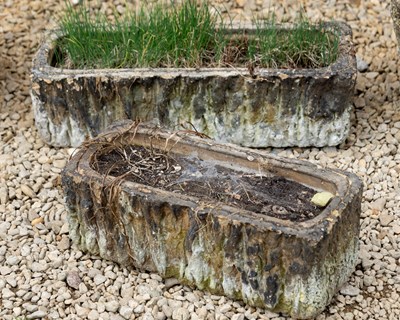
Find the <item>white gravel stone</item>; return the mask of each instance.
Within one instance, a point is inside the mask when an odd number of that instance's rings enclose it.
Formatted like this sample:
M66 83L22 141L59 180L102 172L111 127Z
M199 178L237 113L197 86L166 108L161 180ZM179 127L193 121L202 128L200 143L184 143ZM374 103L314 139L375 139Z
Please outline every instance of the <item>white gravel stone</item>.
M4 239L6 239L8 231L11 225L12 224L8 221L5 221L0 223L0 237ZM4 255L3 253L2 255Z
M53 162L53 166L57 168L62 169L64 168L67 162L65 159L60 159L62 160L54 160Z
M123 284L121 288L121 296L124 298L132 298L134 293L134 288L129 284Z
M111 314L110 316L110 320L124 320L124 318L118 314Z
M9 289L7 288L3 288L1 292L2 293L2 297L3 299L7 299L11 298L15 296L15 293Z
M13 308L13 313L16 317L20 316L22 312L22 308L20 307L17 307Z
M340 293L347 296L356 296L360 293L360 289L351 285L346 285L340 289Z
M16 281L15 276L16 275L12 274L6 278L6 282L13 288L15 288L17 285L17 279Z
M392 229L395 234L400 234L400 224L397 223L393 225Z
M185 308L177 308L179 309L175 309L172 314L172 319L177 320L188 320L190 316L189 313L189 311Z
M148 311L144 313L142 317L142 320L153 320L155 319L151 312L149 311Z
M3 276L10 274L12 271L13 270L9 267L7 266L3 266L1 267L0 268L0 274Z
M198 302L199 301L199 297L193 293L191 292L187 292L185 295L186 300L187 300L192 303Z
M88 292L88 289L86 285L84 284L86 283L81 282L79 285L79 293L82 294L83 294Z
M93 280L96 285L99 285L105 282L107 279L104 275L100 274L99 274L95 275L95 276Z
M9 256L6 260L7 264L11 266L18 265L21 260L21 257L16 256L12 255L14 256Z
M371 208L374 209L378 210L379 211L383 211L384 208L386 203L386 199L382 198L380 198L371 203Z
M39 164L43 164L50 163L50 158L45 155L43 155L39 157L38 160L37 160Z
M90 320L98 320L99 318L99 314L97 310L92 310L88 313L87 318Z
M7 203L9 199L8 190L6 187L0 187L0 204L5 205Z
M382 213L379 217L380 222L382 226L387 226L394 220L394 216L387 213Z
M132 308L131 308L127 306L121 306L120 311L119 309L119 314L125 319L130 319L131 316L133 312Z
M35 198L36 196L35 192L27 185L21 185L21 189L22 193L31 198Z
M117 312L120 306L120 305L118 301L110 301L105 303L105 310L109 312L115 312L113 313Z
M368 63L358 56L356 56L357 64L357 69L359 72L363 72L367 71L368 67Z
M67 250L70 248L70 240L67 236L63 236L59 242L58 241L57 248L62 251Z
M77 316L81 318L87 318L90 311L90 309L81 307L82 306L76 305L75 304L75 308Z
M101 275L102 273L99 269L95 268L91 268L88 272L88 276L91 278L93 278L97 275Z
M48 266L49 265L45 262L33 262L31 268L32 271L35 272L42 272L47 270Z
M38 306L36 305L31 304L27 303L26 303L22 305L24 309L25 309L29 312L32 313L38 310Z
M161 308L162 312L164 313L167 318L171 318L172 316L173 309L169 306L166 304L164 305L162 305Z
M132 311L136 314L140 314L144 312L145 310L145 305L143 304L139 304L135 307L134 308L134 309L130 307L130 308L134 310ZM122 307L121 308L122 310Z
M47 312L40 310L38 310L36 311L31 314L27 316L27 319L40 319L44 318L47 314Z
M201 319L206 319L208 312L206 307L201 307L196 310L196 313L200 320Z

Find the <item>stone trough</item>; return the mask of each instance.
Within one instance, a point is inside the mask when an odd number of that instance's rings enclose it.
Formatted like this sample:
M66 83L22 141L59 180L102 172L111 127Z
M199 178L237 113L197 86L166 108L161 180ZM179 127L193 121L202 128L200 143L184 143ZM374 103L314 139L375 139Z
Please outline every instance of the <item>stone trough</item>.
M357 73L351 28L344 23L333 22L326 27L340 33L339 54L337 60L327 67L312 69L274 69L258 68L252 72L247 68L145 68L123 69L88 69L83 70L59 68L54 64L58 34L54 31L47 34L33 61L31 93L36 126L43 140L53 146L79 146L87 137L94 137L115 121L126 119L147 121L152 120L171 130L179 130L181 126L192 127L219 142L233 143L248 147L333 146L342 143L347 137L350 127L353 91ZM251 35L255 25L243 30L228 30Z
M153 126L126 121L115 125L95 139L84 144L69 162L62 175L62 184L69 213L70 237L80 249L127 266L158 273L165 278L177 278L181 283L253 305L302 319L313 317L322 311L353 271L357 260L361 193L362 189L361 182L355 175L338 170L322 169L308 163L276 156L228 144L221 144L199 137L188 131L170 133ZM95 165L96 161L116 150L126 150L127 147L141 148L172 159L195 158L198 163L229 171L238 181L249 175L281 179L307 187L314 192L327 191L334 195L329 204L314 217L297 221L236 206L243 198L231 196L230 201L222 202L173 190L169 190L160 182L152 186L129 180L126 173L116 174L103 174ZM171 168L178 169L183 176L185 168L169 162ZM203 175L197 171L190 166L192 177ZM286 197L284 191L277 199ZM133 169L138 162L130 164Z

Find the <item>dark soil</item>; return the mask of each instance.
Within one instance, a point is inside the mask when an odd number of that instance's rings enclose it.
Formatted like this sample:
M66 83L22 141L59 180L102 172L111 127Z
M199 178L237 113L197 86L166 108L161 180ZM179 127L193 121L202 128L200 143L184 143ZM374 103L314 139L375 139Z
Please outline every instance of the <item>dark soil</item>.
M159 150L149 150L142 147L130 147L123 149L114 149L108 153L99 155L92 165L94 169L101 173L121 178L146 185L196 197L203 201L214 202L221 202L225 204L257 213L298 222L310 219L318 215L322 210L312 204L310 200L317 191L298 183L278 176L270 177L264 176L257 173L247 173L230 169L201 160L195 156L185 157L167 154Z

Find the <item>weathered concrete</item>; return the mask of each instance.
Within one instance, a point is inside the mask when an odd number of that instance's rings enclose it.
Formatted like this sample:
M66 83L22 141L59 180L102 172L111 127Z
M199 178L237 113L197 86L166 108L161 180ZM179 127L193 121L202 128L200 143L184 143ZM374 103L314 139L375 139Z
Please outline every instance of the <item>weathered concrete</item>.
M228 142L250 147L283 146L331 146L339 144L346 138L350 127L350 116L352 109L352 98L356 75L356 63L351 38L351 29L343 23L337 23L341 33L339 58L331 66L318 69L257 69L252 76L247 68L199 69L140 69L70 70L54 68L49 63L53 57L55 34L51 34L40 48L33 62L31 92L36 123L43 140L54 146L77 146L88 137L94 137L115 120L128 119L154 120L170 129L181 128L181 124L193 124L196 129L221 142Z
M70 161L63 173L62 183L69 212L70 236L80 249L124 265L159 273L163 278L175 277L185 284L244 301L249 304L288 314L296 318L309 318L321 312L354 269L357 260L361 193L362 189L361 182L355 175L340 171L319 169L315 166L304 162L281 158L261 152L226 144L221 144L180 133L174 135L141 125L137 128L128 122L116 126L82 148ZM207 202L182 194L174 193L127 181L116 181L114 177L101 175L92 169L91 163L95 154L104 150L104 146L122 146L128 144L151 146L155 148L170 150L168 154L187 155L196 154L200 159L236 170L267 175L278 175L307 185L321 191L329 191L334 197L320 215L310 220L299 223L274 218L255 212L250 212L219 203Z

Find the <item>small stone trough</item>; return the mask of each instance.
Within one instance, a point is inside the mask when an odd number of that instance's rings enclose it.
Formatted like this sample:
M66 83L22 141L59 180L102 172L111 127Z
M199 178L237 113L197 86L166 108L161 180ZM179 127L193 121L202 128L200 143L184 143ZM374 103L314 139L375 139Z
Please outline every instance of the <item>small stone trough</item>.
M287 314L293 317L303 319L315 316L322 311L353 271L357 260L361 193L363 185L355 175L337 170L320 169L314 165L296 160L282 158L262 152L227 144L220 144L187 131L170 133L153 126L126 121L116 124L95 139L84 144L69 162L62 175L62 184L69 213L70 237L80 249L127 266L158 273L165 278L175 277L183 284L242 301L248 304ZM325 190L335 195L327 206L307 217L290 209L293 204L305 202L308 206L311 195ZM217 196L202 192L193 193L189 187L219 185L223 187L217 190ZM265 188L269 180L284 183L284 190L275 190L273 185ZM301 186L305 190L294 196L289 193L293 186ZM153 160L158 159L159 163L150 167L144 159L144 155ZM167 170L166 175L151 171L154 166ZM141 184L142 178L150 182ZM223 181L231 183L228 187Z
M353 92L357 71L351 28L344 23L333 22L326 27L339 31L340 36L339 53L337 60L327 67L312 69L272 69L258 68L252 71L245 67L237 68L153 68L76 70L55 67L56 40L59 36L55 31L48 34L33 61L31 93L36 126L43 140L52 146L79 146L87 137L94 137L115 121L126 119L147 121L153 120L170 130L179 130L181 126L192 127L219 142L226 142L248 147L325 146L336 146L345 140L349 132ZM229 30L230 32L251 33L255 26L242 30Z

